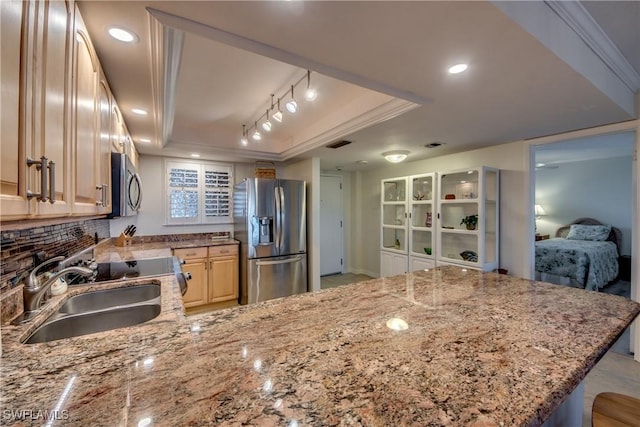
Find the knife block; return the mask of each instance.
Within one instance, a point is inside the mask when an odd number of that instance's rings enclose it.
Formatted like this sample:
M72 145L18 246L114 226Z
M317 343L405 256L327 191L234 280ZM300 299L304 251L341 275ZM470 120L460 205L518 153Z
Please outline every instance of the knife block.
M127 247L131 246L132 242L132 238L127 236L123 233L122 233L116 238L115 243L115 245L119 247Z

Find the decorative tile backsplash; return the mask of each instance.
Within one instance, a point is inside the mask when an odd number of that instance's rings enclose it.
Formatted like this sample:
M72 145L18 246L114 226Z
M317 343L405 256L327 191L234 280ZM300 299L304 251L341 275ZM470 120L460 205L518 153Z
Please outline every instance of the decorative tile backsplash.
M34 266L34 255L40 253L43 259L48 259L59 255L68 256L90 246L99 241L110 237L109 224L109 219L94 219L61 224L49 225L19 230L2 231L0 246L1 253L0 264L0 294L4 294L17 285L21 275L31 270Z

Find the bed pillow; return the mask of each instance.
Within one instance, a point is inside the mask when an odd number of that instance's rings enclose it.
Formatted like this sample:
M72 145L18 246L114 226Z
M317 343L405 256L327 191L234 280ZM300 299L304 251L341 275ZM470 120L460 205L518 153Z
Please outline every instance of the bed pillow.
M594 225L572 224L566 239L571 240L605 241L606 241L611 231L611 225Z

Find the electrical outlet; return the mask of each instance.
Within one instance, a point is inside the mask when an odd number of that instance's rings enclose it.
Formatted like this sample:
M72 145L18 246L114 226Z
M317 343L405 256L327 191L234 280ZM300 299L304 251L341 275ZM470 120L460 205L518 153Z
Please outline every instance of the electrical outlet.
M43 251L39 251L33 254L33 259L34 267L39 265L43 263L46 259L46 253Z

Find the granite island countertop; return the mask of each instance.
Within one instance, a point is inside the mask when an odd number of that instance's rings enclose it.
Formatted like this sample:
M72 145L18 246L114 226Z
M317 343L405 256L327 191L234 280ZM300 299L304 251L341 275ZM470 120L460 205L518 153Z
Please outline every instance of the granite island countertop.
M441 268L386 278L188 317L183 316L176 284L170 276L162 277L163 307L159 317L139 326L42 344L24 345L18 341L26 332L18 327L2 327L1 403L2 409L65 410L63 425L170 425L380 425L521 426L541 424L576 386L639 313L640 304L621 297L453 267ZM387 325L401 324L400 319L409 327L404 330L390 329ZM23 425L42 425L29 419Z

